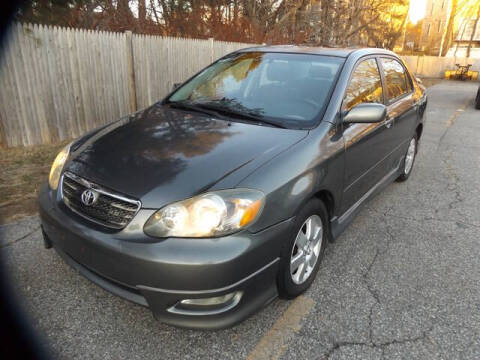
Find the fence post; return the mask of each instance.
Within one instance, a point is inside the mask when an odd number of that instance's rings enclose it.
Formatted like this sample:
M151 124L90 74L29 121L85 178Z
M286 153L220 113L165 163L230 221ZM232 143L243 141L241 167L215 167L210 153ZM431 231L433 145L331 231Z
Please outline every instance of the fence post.
M210 44L210 62L211 64L214 60L214 38L212 37L209 38Z
M131 112L135 112L137 109L136 93L135 78L134 60L133 45L133 40L132 31L125 31L126 36L127 62L129 77L129 86L130 104L130 108Z
M417 56L417 67L416 65L417 76L420 76L421 77L420 61L420 56L421 55ZM423 66L423 63L422 64Z

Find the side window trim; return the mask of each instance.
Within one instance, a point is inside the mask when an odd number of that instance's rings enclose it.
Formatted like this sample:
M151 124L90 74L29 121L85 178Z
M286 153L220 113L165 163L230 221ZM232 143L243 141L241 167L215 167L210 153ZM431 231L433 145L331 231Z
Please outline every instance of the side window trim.
M380 55L382 56L378 56L377 62L380 67L381 75L385 82L384 83L384 89L388 88L387 87L386 79L384 70L383 65L381 59L383 58L388 59L395 60L400 63L400 64L404 70L407 80L410 84L409 89L409 91L404 94L403 94L392 99L387 99L387 97L388 96L384 95L385 103L386 106L391 105L414 93L414 89L412 80L408 71L408 70L400 59L393 56L385 55Z
M379 70L381 80L382 88L382 93L383 103L386 107L388 105L388 101L386 93L387 88L386 85L386 80L381 62L380 56L375 56L375 60L377 64L377 66Z
M378 55L371 54L360 58L356 62L349 76L348 82L344 92L343 94L341 106L340 108L342 113L344 110L344 104L346 95L354 74L358 67L362 62L370 59L374 59L376 62L378 71L380 76L382 89L382 103L383 105L387 105L387 99L385 95L385 85L383 81L383 71L380 62L378 58Z

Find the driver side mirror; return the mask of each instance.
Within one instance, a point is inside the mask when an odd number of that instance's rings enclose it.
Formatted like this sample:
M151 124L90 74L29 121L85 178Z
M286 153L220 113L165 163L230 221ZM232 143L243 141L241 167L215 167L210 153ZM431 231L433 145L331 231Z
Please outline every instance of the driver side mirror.
M343 117L343 123L378 123L384 120L387 113L387 109L385 105L376 103L362 103L354 107L347 113Z

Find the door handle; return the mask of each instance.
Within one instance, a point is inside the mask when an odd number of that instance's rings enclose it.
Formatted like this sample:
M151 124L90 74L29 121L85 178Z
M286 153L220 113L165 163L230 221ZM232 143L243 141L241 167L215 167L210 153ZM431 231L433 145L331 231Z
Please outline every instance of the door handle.
M395 119L387 115L385 122L385 124L386 128L390 128L392 125L394 120Z

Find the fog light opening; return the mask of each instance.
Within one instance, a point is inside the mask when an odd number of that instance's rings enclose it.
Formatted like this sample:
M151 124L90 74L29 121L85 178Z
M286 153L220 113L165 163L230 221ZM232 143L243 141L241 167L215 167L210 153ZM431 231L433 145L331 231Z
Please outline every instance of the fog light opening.
M243 292L239 291L219 296L206 298L184 299L168 309L169 312L174 313L188 315L213 315L227 311L235 307L240 302Z

